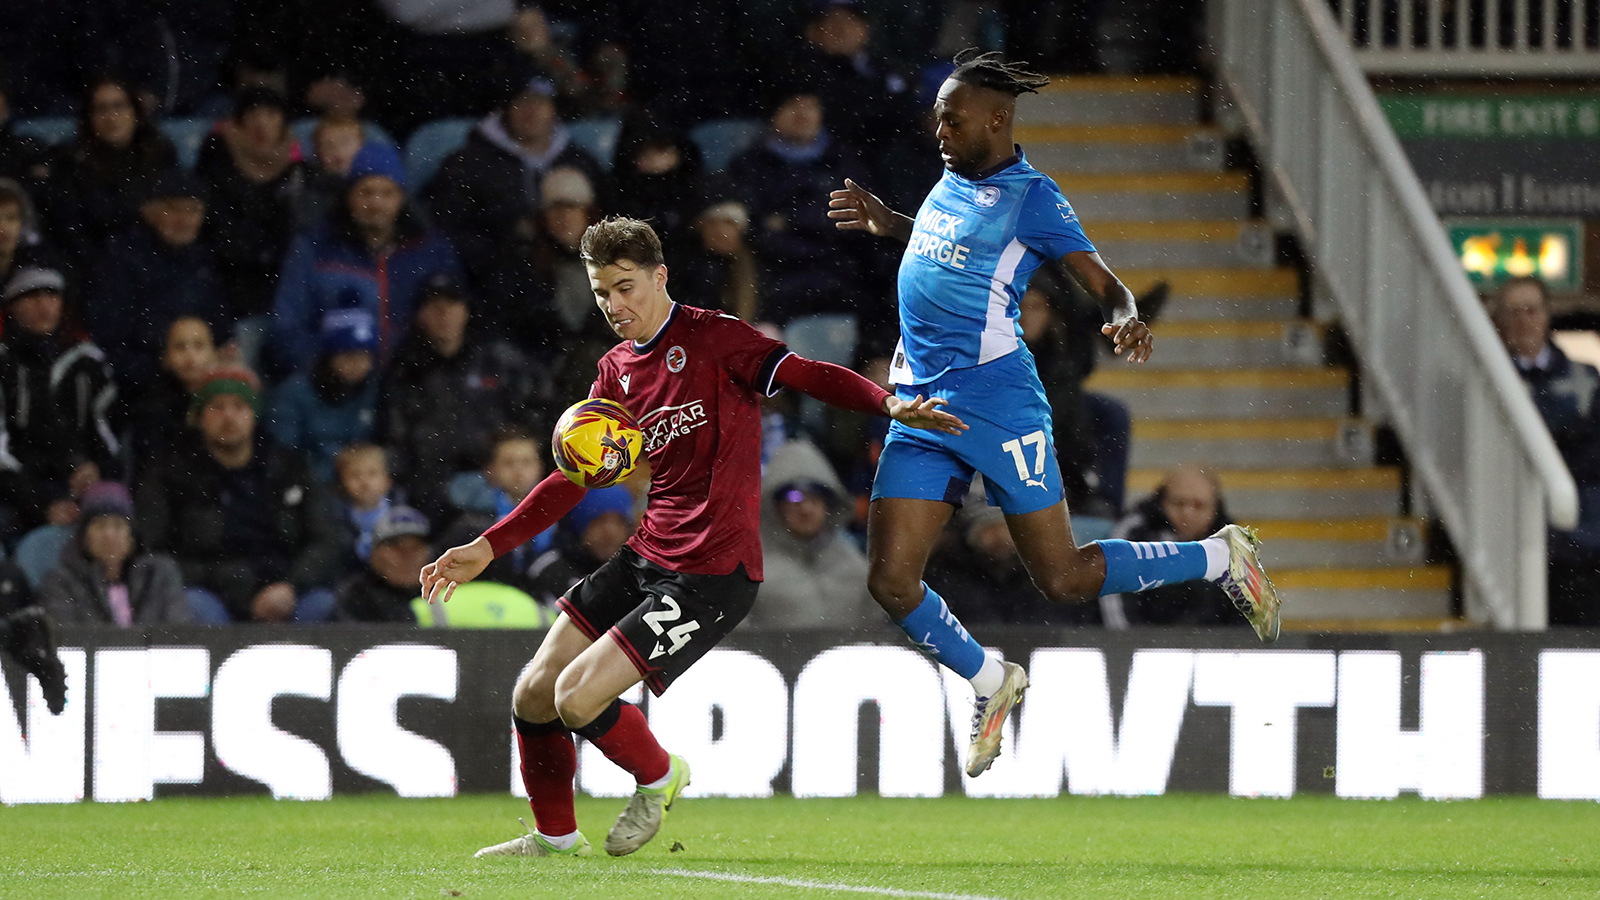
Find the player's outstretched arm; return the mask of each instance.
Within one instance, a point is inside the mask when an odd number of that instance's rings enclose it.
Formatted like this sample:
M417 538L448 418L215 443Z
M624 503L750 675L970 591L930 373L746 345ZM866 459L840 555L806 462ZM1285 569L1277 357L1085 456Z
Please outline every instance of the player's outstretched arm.
M480 575L496 556L486 537L480 536L470 543L449 549L435 561L424 566L420 574L422 595L427 598L429 603L448 602L459 584L470 581Z
M892 210L877 197L847 178L844 183L844 188L830 193L828 218L833 219L836 228L843 230L864 230L875 236L893 237L902 243L908 242L912 231L913 221L910 217Z
M900 400L873 382L845 367L805 358L791 353L783 358L773 375L775 383L801 392L834 406L868 414L887 415L911 427L957 434L969 428L959 418L938 408L948 402L941 398L923 399L920 395L913 401Z
M1122 355L1126 353L1127 362L1145 362L1153 351L1153 336L1145 323L1139 320L1134 296L1106 266L1097 252L1075 251L1067 254L1061 259L1081 285L1099 300L1102 310L1109 321L1101 330L1113 341L1115 354Z

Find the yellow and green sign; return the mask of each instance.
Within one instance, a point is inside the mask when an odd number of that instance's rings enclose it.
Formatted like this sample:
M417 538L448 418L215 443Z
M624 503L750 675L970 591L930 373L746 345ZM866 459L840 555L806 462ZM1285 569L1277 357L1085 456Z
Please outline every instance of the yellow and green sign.
M1576 219L1545 220L1501 219L1450 219L1445 222L1452 245L1469 278L1479 287L1490 288L1513 276L1539 276L1557 293L1578 290L1582 282L1583 222Z

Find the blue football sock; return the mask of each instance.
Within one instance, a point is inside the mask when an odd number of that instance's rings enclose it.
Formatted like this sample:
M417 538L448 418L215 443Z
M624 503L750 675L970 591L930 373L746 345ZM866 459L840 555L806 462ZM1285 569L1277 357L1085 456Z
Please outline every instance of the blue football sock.
M1202 578L1207 572L1207 553L1201 542L1131 542L1123 540L1104 540L1096 542L1104 554L1106 573L1100 595L1136 592L1164 585Z
M925 595L919 606L897 624L918 648L931 658L954 671L963 678L970 680L979 673L986 659L985 651L968 633L938 594L924 584Z

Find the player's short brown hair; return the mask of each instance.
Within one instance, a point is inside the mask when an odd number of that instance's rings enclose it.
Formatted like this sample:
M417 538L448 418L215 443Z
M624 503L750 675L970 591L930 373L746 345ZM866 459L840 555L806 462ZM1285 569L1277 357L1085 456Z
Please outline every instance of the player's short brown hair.
M641 268L652 269L665 264L660 238L649 224L638 219L616 216L610 216L588 227L583 234L580 245L580 254L586 265L599 269L625 261Z

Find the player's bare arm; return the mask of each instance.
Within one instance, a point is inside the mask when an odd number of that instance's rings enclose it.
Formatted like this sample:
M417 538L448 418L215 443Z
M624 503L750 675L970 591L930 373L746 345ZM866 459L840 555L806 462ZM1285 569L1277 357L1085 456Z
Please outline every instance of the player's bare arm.
M913 219L907 215L893 211L876 196L847 178L843 189L832 191L830 196L828 217L834 220L835 227L842 230L864 230L875 236L891 237L903 244L909 241L913 227Z
M1097 252L1077 251L1065 255L1061 261L1066 265L1078 282L1096 298L1109 321L1102 328L1102 333L1111 338L1116 355L1126 354L1127 362L1140 364L1149 358L1153 349L1153 336L1145 323L1139 320L1137 307L1134 296L1106 266Z

